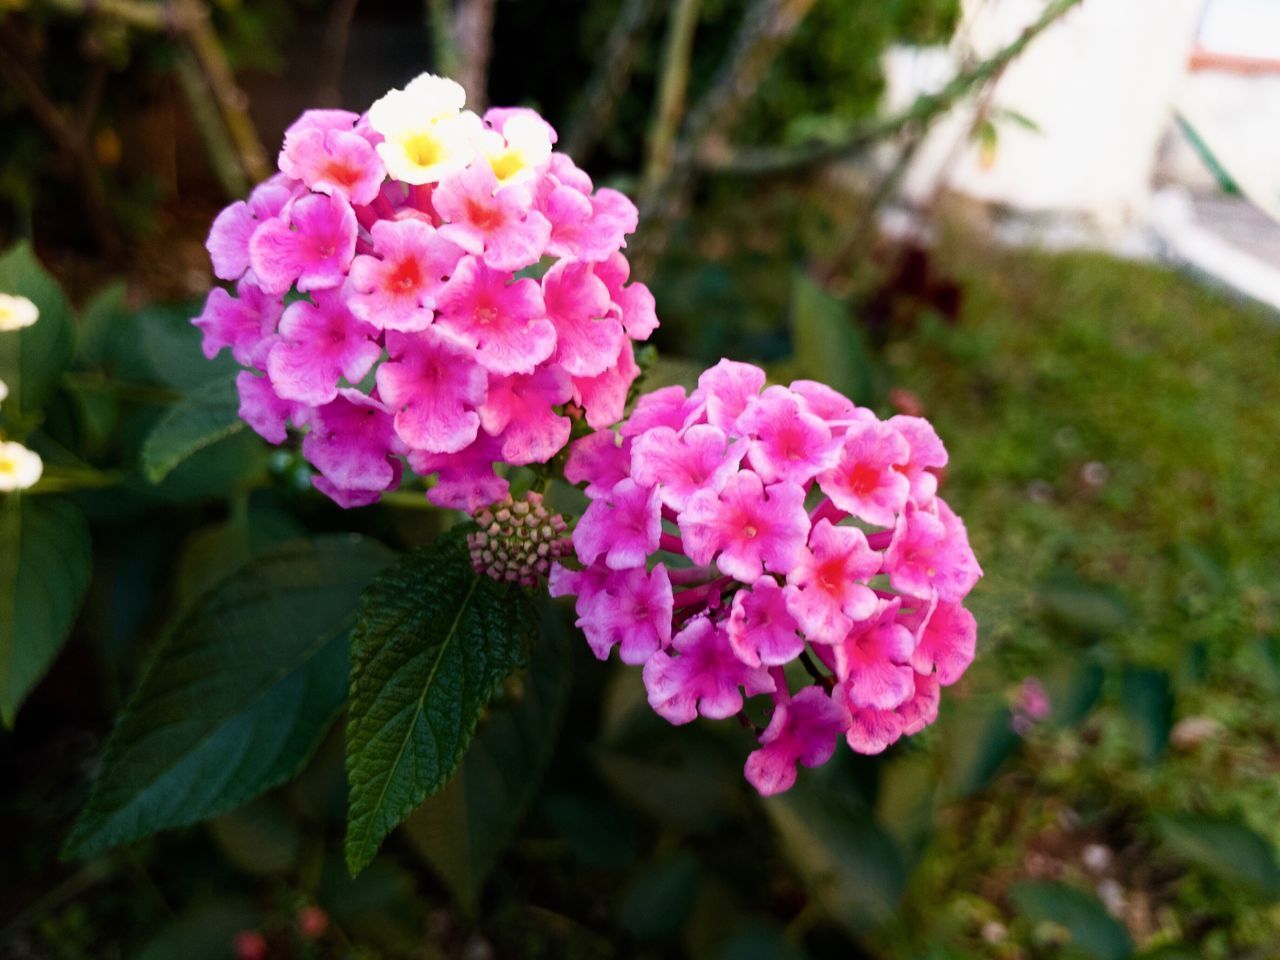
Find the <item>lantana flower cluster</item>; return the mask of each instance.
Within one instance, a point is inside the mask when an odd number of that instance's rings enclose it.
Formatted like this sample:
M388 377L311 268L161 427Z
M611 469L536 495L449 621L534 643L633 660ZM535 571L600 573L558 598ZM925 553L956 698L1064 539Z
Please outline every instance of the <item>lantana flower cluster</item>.
M5 440L0 433L0 494L28 489L36 484L43 474L43 461L38 454L16 441ZM39 310L34 302L23 296L0 292L0 335L11 334L33 325L39 319ZM6 383L0 379L0 404L9 396L9 389Z
M556 564L549 581L553 595L575 595L578 620L595 655L604 660L616 646L623 663L641 666L651 708L675 725L699 716L723 719L743 712L745 697L770 697L769 720L745 766L745 777L764 795L785 791L795 783L797 763L817 766L830 759L841 737L854 752L873 754L934 722L942 687L957 682L973 658L977 624L962 602L982 574L962 522L937 494L938 472L947 464L946 450L927 420L904 415L882 420L830 388L810 380L766 387L762 369L726 360L701 375L696 391L671 386L643 396L619 430L590 433L572 445L564 474L584 487L591 502L572 533L578 567Z
M638 374L631 342L646 339L657 325L653 297L642 283L631 283L623 246L638 222L636 207L618 191L600 188L564 154L554 151L556 132L532 109L494 108L480 116L464 109L465 91L451 80L425 75L379 99L363 116L340 110L308 110L287 130L277 174L218 215L207 242L216 276L235 287L213 289L197 319L208 358L227 348L244 368L238 379L241 417L269 442L284 442L289 425L306 432L301 451L318 472L313 485L345 507L370 504L401 481L405 461L417 474L438 478L427 495L436 505L472 511L502 499L509 489L493 465L545 463L566 445L572 428L565 409L574 406L594 429L620 419L630 385Z

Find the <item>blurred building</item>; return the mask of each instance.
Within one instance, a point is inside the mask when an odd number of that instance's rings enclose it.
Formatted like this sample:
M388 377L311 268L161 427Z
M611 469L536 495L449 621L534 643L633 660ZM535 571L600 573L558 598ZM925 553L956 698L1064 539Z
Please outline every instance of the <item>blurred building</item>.
M1163 255L1186 263L1280 309L1280 100L1280 2L1273 0L1086 0L1038 38L1002 75L986 97L953 112L920 144L904 180L902 199L910 206L926 205L942 191L958 193L1008 213L1018 235L1046 242L1089 242L1132 254ZM962 24L949 48L892 51L887 61L888 109L897 109L946 82L963 63L985 59L1012 41L1044 12L1046 0L965 0Z

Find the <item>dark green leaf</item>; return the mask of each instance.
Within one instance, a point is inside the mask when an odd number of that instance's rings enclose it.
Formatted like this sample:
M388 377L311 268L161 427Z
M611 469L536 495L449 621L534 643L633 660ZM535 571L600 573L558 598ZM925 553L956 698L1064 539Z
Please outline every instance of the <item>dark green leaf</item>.
M1133 947L1126 928L1107 913L1096 897L1063 884L1048 882L1027 882L1013 886L1010 895L1018 911L1032 923L1052 922L1061 926L1069 933L1071 949L1097 960L1125 960L1132 955Z
M186 398L175 405L159 420L146 439L141 452L142 467L151 483L159 483L177 466L199 451L243 429L245 425L238 415L239 399L234 379L218 379L199 387Z
M70 502L58 498L12 495L0 498L0 713L6 726L12 726L20 704L50 666L68 636L90 581L92 559L88 526L79 509Z
M820 776L810 774L788 792L765 800L764 807L779 834L784 852L828 916L857 936L889 919L906 885L906 872L895 845L864 812L848 799L847 791L826 785Z
M1123 706L1131 724L1139 754L1146 763L1153 763L1166 746L1172 726L1173 700L1169 676L1161 670L1129 668L1124 671L1122 686Z
M623 927L636 937L643 940L653 940L668 936L679 930L688 918L694 904L698 877L697 862L691 854L685 853L653 864L640 875L627 892L621 906L621 920Z
M610 871L619 871L631 864L637 856L640 840L640 828L636 817L626 810L596 798L589 798L574 794L561 793L547 796L540 805L543 813L576 857L589 866Z
M151 305L137 313L137 328L146 358L153 372L154 379L184 392L191 392L209 381L233 378L239 367L226 349L211 361L205 358L201 350L202 334L190 321L200 311L197 304Z
M943 752L946 778L959 795L968 795L981 789L993 778L1021 741L1012 728L1012 716L1008 707L975 700L959 704L940 727L946 744Z
M818 380L840 391L859 403L868 403L872 398L873 387L867 350L862 338L852 322L848 305L830 295L804 274L796 273L792 285L791 320L794 351L797 371L803 376Z
M1087 654L1080 654L1065 658L1044 673L1042 683L1050 702L1049 721L1057 726L1071 727L1080 723L1094 707L1100 697L1105 677L1103 668Z
M485 879L498 861L535 792L553 752L570 685L569 662L566 632L553 623L534 644L528 670L518 674L510 688L509 702L496 706L482 723L457 773L440 793L428 799L404 824L410 839L467 909L473 909Z
M1045 618L1052 624L1066 632L1087 640L1093 640L1119 630L1128 623L1130 614L1128 606L1121 594L1112 588L1086 582L1071 572L1054 575L1037 591L1036 600Z
M1155 822L1158 832L1171 852L1229 883L1267 897L1280 897L1280 868L1277 864L1275 851L1267 840L1242 823L1229 820L1189 815L1157 816Z
M223 813L294 776L310 757L345 698L348 673L348 638L361 588L389 562L391 554L379 544L353 535L288 544L253 560L191 606L165 638L105 747L102 772L67 844L67 854L85 856L165 828L185 825Z
M5 420L11 424L25 420L42 409L48 401L72 357L74 336L71 308L58 283L42 268L27 243L21 243L9 249L0 259L0 292L26 297L36 305L40 313L36 324L23 329L0 334L0 378L10 389L4 405Z
M290 809L275 796L259 799L212 821L209 825L210 832L226 858L241 871L256 876L286 875L296 866L302 847L302 838L298 822L291 814Z
M372 859L383 839L427 797L439 791L460 763L483 709L507 675L522 663L538 621L531 601L519 587L477 575L471 567L464 534L457 529L441 536L434 544L406 556L376 580L362 596L358 625L353 636L353 669L347 747L350 802L346 848L348 867L355 873Z

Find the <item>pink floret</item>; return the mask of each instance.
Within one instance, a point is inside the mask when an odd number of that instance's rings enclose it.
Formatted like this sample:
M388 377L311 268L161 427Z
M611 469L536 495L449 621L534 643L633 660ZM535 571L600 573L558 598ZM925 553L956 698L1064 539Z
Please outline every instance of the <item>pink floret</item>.
M643 673L649 702L655 711L674 725L690 723L698 714L713 719L724 719L737 713L744 704L743 691L748 696L775 691L775 681L764 667L748 667L734 654L724 630L706 618L699 618L692 621L671 640L675 656L664 650L654 653L645 665Z

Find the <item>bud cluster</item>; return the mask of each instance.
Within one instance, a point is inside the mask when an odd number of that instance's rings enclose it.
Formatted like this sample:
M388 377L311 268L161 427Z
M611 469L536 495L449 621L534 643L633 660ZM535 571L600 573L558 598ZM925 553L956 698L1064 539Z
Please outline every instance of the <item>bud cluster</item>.
M535 586L548 575L552 562L568 555L573 545L565 535L567 526L563 517L548 510L544 504L542 494L530 491L523 499L514 501L510 495L500 502L476 512L475 520L479 529L467 536L474 570L495 580L517 582L525 586Z

